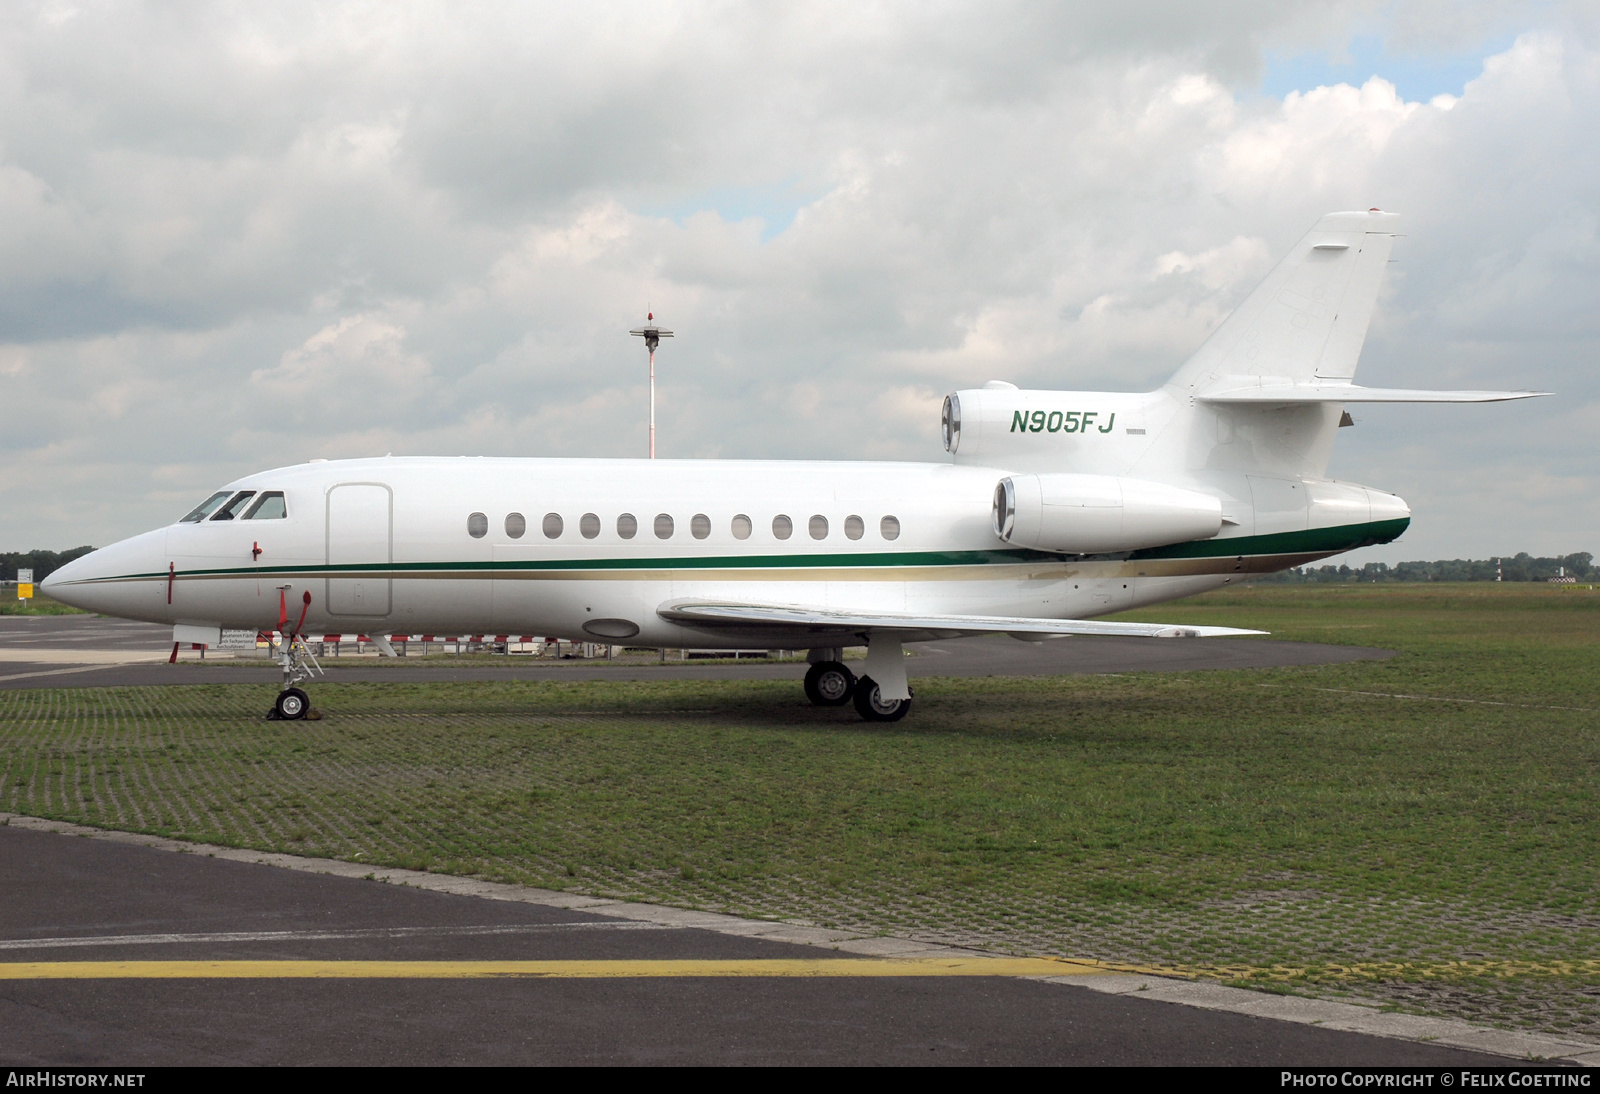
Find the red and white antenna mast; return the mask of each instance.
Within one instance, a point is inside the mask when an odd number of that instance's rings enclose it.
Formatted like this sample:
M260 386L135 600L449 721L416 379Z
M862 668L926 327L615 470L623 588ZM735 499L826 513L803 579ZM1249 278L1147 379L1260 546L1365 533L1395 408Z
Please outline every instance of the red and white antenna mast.
M647 322L645 326L631 330L629 334L644 338L649 355L649 459L655 459L655 382L654 355L661 338L673 338L673 331L660 326L654 319L652 310L647 315Z

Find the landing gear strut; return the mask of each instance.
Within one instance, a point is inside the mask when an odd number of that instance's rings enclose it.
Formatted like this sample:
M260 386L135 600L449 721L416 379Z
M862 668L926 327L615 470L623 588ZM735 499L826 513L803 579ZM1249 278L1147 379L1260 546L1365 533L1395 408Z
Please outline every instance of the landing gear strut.
M283 674L282 688L271 711L267 716L269 720L298 720L306 717L311 708L308 694L296 685L324 672L300 632L312 599L310 591L304 592L302 613L293 631L287 631L286 585L280 588L280 612L279 631L282 636L273 651Z

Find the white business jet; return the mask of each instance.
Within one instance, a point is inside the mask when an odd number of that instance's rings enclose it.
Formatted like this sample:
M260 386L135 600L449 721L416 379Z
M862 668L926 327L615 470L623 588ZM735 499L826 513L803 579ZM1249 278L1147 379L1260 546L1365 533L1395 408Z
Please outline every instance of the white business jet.
M1324 477L1335 437L1351 402L1493 402L1543 393L1375 389L1353 385L1354 372L1400 218L1376 210L1326 215L1165 386L1147 394L1026 390L999 381L949 395L942 410L947 463L445 458L322 460L247 476L220 489L175 523L96 551L52 573L42 589L62 602L104 614L174 625L174 643L218 643L221 628L277 629L284 680L274 715L303 717L313 663L302 636L310 628L381 635L520 632L646 647L810 649L806 694L817 705L854 704L866 720L899 720L911 703L901 645L908 641L1002 633L1029 641L1062 635L1201 637L1261 633L1227 628L1098 621L1091 618L1181 597L1400 536L1411 514L1397 495ZM865 644L868 652L859 680L842 661L844 647Z

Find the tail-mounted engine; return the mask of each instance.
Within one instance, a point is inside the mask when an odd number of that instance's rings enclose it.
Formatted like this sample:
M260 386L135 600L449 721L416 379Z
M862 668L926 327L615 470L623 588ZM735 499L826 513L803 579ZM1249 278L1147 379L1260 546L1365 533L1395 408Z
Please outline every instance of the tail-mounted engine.
M1003 540L1023 547L1074 554L1107 554L1213 537L1222 529L1222 503L1217 497L1152 482L1112 476L1064 473L1060 474L1014 475L1001 479L996 488L993 507L994 532Z

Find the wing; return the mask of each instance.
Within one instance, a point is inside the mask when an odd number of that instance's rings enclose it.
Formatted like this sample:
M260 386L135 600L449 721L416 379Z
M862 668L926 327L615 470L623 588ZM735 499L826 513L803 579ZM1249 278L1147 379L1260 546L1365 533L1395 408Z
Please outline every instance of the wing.
M657 611L662 618L679 623L722 632L771 635L780 640L845 639L876 630L897 632L907 641L1003 633L1019 637L1074 635L1128 636L1159 638L1213 637L1264 634L1269 632L1233 628L1144 623L1018 617L861 612L833 608L692 601L664 603Z

